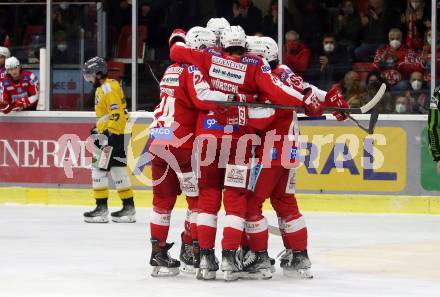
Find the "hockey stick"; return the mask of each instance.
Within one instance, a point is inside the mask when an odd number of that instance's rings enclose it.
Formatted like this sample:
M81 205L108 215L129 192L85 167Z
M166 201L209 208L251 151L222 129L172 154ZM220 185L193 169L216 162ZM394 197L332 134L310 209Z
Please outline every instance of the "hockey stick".
M268 225L268 229L269 233L277 236L281 236L281 233L279 228L271 225Z

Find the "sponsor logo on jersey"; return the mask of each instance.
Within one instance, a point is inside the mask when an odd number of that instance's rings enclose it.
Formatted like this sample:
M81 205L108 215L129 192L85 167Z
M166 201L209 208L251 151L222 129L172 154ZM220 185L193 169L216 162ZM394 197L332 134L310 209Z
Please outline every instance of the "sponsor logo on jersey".
M241 56L240 62L245 64L249 64L258 65L259 61L256 57L244 56L242 58Z
M118 105L116 104L112 104L110 107L111 110L117 110L118 109Z
M242 71L246 71L248 65L229 60L219 57L214 57L216 56L212 57L212 63L215 64L230 68Z
M161 86L164 85L178 87L179 85L179 75L177 74L165 74L160 83Z
M204 129L211 130L213 130L224 131L225 127L225 126L218 124L218 122L213 118L205 117L203 121L203 125ZM233 131L238 131L239 128L238 125L233 125Z
M24 98L28 96L27 92L23 92L18 94L12 95L11 94L11 98L13 101L18 100Z
M261 68L262 72L266 73L270 73L271 71L271 69L269 65L263 65Z
M227 186L241 188L246 188L247 171L247 167L245 166L227 164L226 168L224 185Z
M162 87L160 87L160 92L163 93L164 93L172 97L174 97L174 89L170 88Z
M212 48L210 48L206 50L207 52L215 56L222 56L222 53Z
M245 79L245 72L221 66L212 63L209 73L210 76L216 78L232 82L233 83L239 84L243 84Z
M9 91L15 90L14 89L14 87L10 86L9 86L5 88Z
M6 79L2 81L2 85L5 86L9 86L10 84L9 80Z
M192 73L199 70L197 67L197 66L192 65L188 67L188 73Z
M227 93L234 93L234 94L238 93L238 86L230 83L224 82L218 79L213 79L212 78L211 83L214 89L226 92Z
M168 140L172 139L173 135L173 129L169 127L157 127L155 128L151 128L150 135L151 139Z
M183 72L184 68L180 67L178 67L174 66L176 67L171 67L167 68L164 75L169 74L181 74Z

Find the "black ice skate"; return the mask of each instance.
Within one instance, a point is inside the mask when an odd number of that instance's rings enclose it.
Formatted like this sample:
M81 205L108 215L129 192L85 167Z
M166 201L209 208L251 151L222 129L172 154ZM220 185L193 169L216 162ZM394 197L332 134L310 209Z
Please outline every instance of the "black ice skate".
M84 221L88 223L107 223L109 222L108 215L109 214L106 201L105 202L97 200L97 205L95 209L91 211L83 213L84 219Z
M201 255L200 263L200 267L199 271L196 275L198 279L207 280L214 280L216 277L216 271L219 269L218 262L215 256L214 249L200 249L200 257Z
M123 202L123 207L121 210L114 212L111 213L111 217L113 222L122 223L135 223L136 221L135 215L136 213L133 201L133 199L124 199Z
M241 255L240 256L242 260L242 263L248 257L248 253L254 253L248 248L243 248L244 247L240 248L240 250ZM275 266L276 262L274 258L270 257L269 256L269 260L271 265L270 270L272 274L276 272L276 270Z
M242 265L240 257L240 253L236 250L223 250L222 253L222 258L221 269L224 273L224 280L227 281L232 281L236 280L240 277L242 270Z
M152 252L150 260L150 264L153 268L151 275L153 277L174 276L179 274L180 261L172 258L171 257L168 251L173 247L173 243L168 243L164 246L159 246L159 241L155 239L151 239L152 247Z
M182 242L179 259L180 259L181 264L180 269L182 272L194 274L195 272L194 265L194 261L193 246L189 244L184 243L183 238L183 231L181 235Z
M243 260L243 271L241 275L242 278L255 279L268 279L272 278L271 266L271 262L269 257L267 251L256 252L248 251L245 256Z
M280 266L283 270L283 274L288 277L304 279L309 279L313 278L310 268L311 268L311 263L308 257L307 250L301 251L285 250L280 259Z

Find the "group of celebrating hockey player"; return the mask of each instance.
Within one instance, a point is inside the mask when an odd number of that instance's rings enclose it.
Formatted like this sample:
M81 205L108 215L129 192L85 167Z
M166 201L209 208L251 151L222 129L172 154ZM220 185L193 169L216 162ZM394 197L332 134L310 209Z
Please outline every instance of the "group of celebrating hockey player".
M287 277L311 278L311 264L307 252L307 227L296 202L295 191L299 129L295 110L247 107L237 104L224 105L220 102L270 103L293 106L304 109L307 116L320 116L326 107L349 107L338 90L323 91L305 82L290 69L279 62L277 43L269 37L247 36L240 26L230 26L223 17L209 20L207 27L195 27L186 32L176 28L169 40L171 64L166 70L160 83L160 104L155 108L153 122L150 126L149 152L152 156L153 208L150 220L152 276L173 276L182 271L195 274L197 279L209 280L216 278L216 272L221 269L225 280L230 281L241 278L268 279L273 275L275 260L268 256L268 223L262 212L263 204L268 197L276 213L285 250L280 259L280 266ZM96 135L106 135L105 141L97 140L98 152L95 156L95 166L92 172L94 193L97 203L96 209L84 214L86 222L107 222L108 172L112 174L119 193L124 202L124 209L111 215L116 222L134 222L134 207L131 188L124 163L113 161L126 158L122 143L126 121L125 100L115 81L108 79L105 62L97 56L86 63L83 70L85 79L97 86L95 105L98 121ZM172 258L169 252L173 244L167 243L171 216L177 197L181 193L185 194L188 205L179 260ZM214 252L217 227L217 217L223 201L225 212L222 244L222 257L220 266ZM345 113L333 112L338 120L346 119ZM113 147L110 152L103 147Z

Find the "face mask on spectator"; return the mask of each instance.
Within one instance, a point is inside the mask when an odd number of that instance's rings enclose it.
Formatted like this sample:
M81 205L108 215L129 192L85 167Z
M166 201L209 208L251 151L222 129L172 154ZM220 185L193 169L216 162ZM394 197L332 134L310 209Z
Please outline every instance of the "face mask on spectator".
M57 49L62 52L64 52L67 48L67 44L63 43L59 43L58 45L57 43Z
M288 41L287 44L287 48L291 50L297 50L299 46L299 42L297 41Z
M417 91L421 89L422 85L422 82L419 80L413 80L411 83L411 85L413 89L413 90Z
M396 114L397 113L406 113L407 111L406 105L402 103L397 103L395 107Z
M64 2L62 3L60 3L59 6L62 10L66 10L69 6L70 5Z
M326 43L325 45L324 43L324 51L328 53L329 53L333 52L335 47L334 44L330 43Z
M390 45L393 49L397 49L401 46L401 42L398 40L395 39L390 41Z
M431 36L427 36L427 42L430 46L432 43L431 37L432 38Z

